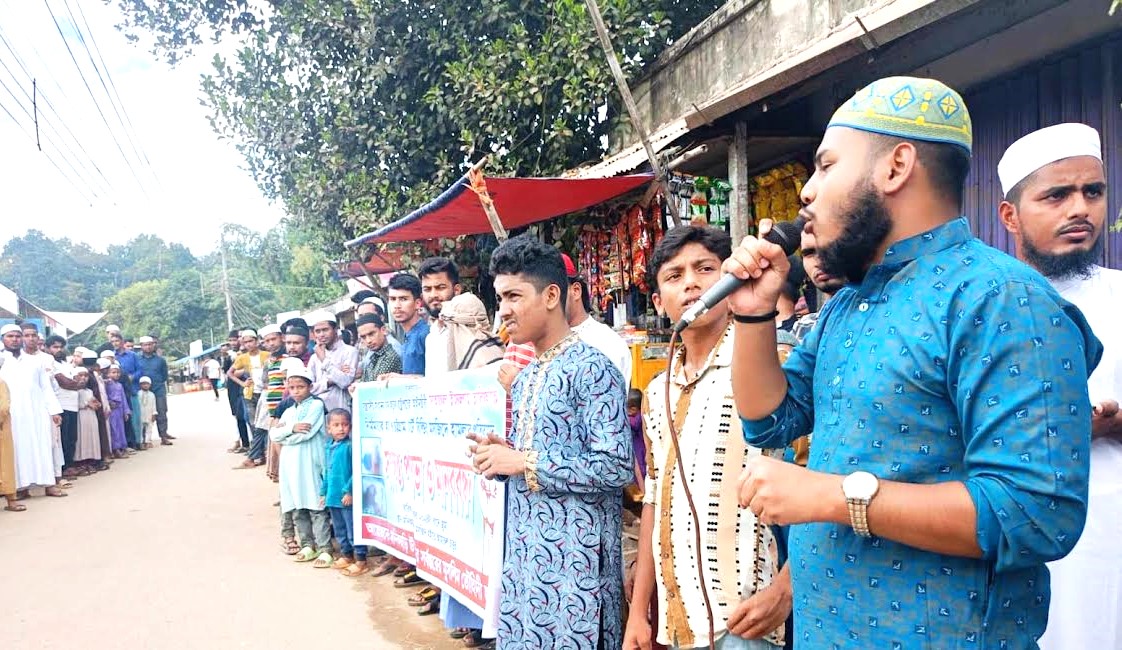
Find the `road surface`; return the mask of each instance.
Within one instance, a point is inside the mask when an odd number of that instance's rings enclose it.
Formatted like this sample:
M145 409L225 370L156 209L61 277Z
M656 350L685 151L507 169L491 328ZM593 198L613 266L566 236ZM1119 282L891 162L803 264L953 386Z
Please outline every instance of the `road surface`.
M175 446L154 448L113 464L111 470L77 480L67 498L46 498L36 489L25 513L0 513L0 648L63 648L176 649L457 648L435 616L421 618L403 601L413 591L393 589L390 577L352 579L294 562L280 551L275 485L264 477L263 469L235 471L230 468L245 457L225 452L237 435L224 395L217 403L211 392L170 397L169 419Z

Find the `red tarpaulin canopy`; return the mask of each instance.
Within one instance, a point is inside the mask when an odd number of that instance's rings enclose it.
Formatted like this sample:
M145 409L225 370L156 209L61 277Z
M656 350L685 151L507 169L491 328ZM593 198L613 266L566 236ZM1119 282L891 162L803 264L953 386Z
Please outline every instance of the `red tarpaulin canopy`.
M504 228L513 229L585 209L624 194L651 181L653 174L634 175L594 179L533 178L486 178L486 187ZM478 196L471 190L469 177L465 175L432 202L393 223L348 242L347 247L365 243L413 241L492 232L491 227Z

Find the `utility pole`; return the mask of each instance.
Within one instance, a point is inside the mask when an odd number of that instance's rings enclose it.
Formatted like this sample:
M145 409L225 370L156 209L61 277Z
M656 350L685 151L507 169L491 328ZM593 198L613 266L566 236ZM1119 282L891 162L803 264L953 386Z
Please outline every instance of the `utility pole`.
M227 330L233 330L234 326L233 321L233 312L232 303L229 286L228 272L225 248L224 239L224 229L220 234L220 254L222 275L221 282L222 290L224 295L227 324Z
M638 110L623 73L596 0L584 0L588 9L618 89L621 95L632 125L644 148L652 169L656 176L656 181L662 185L668 208L675 226L681 226L677 197L671 195L668 184L668 172L659 160L650 141L649 134L639 115Z

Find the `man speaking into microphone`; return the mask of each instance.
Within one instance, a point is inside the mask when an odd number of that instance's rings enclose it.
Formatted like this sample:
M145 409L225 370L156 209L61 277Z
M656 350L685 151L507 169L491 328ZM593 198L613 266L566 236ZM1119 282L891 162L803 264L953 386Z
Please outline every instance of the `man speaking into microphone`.
M833 115L815 157L815 172L801 193L824 273L850 281L823 309L817 325L781 368L776 359L774 311L789 262L776 244L747 237L723 267L748 283L728 298L738 330L731 379L747 443L760 447L781 447L814 430L807 468L762 457L752 458L742 478L739 500L766 524L788 525L796 648L1035 648L1048 616L1049 586L1045 563L1068 554L1082 531L1086 512L1091 407L1085 383L1102 350L1080 312L1060 297L1036 271L975 239L960 212L972 145L971 121L961 95L936 80L901 77L880 80L861 90Z

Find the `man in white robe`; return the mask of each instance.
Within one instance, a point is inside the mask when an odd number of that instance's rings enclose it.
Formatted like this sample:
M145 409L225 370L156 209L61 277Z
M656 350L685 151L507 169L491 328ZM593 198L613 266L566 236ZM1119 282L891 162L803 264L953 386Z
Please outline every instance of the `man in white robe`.
M1051 601L1047 628L1039 644L1045 650L1122 648L1122 516L1122 416L1117 405L1122 393L1122 271L1100 267L1107 211L1106 184L1099 133L1084 124L1060 124L1028 134L1010 146L997 167L1005 198L998 208L1003 224L1015 238L1017 257L1040 271L1064 298L1079 307L1103 346L1103 357L1088 382L1092 410L1092 440L1087 519L1080 540L1068 556L1048 565L1051 575Z
M45 486L47 496L67 496L56 484L54 444L54 427L60 423L62 410L52 386L47 368L40 355L27 355L23 349L23 334L19 326L8 325L1 328L4 350L0 376L8 385L11 395L11 418L17 470L17 485L20 497L26 497L31 486Z

